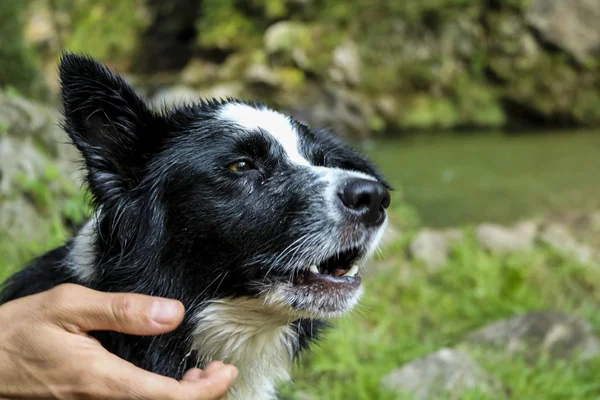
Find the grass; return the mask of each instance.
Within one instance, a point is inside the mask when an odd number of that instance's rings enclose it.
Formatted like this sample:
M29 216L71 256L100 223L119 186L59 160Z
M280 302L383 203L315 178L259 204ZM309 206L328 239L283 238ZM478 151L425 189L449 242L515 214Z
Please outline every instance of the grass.
M367 281L366 295L359 311L352 316L336 322L336 329L329 332L313 354L302 362L294 372L294 384L284 390L292 398L299 392L312 394L318 399L388 399L395 398L381 389L379 383L382 376L406 362L442 348L459 345L468 332L487 323L519 313L543 309L557 309L572 312L591 321L600 330L597 306L600 296L600 272L565 258L542 246L531 252L507 256L490 255L476 245L473 232L469 232L466 240L455 247L448 267L438 272L429 272L421 266L405 262L404 243L397 243L386 251L386 259ZM506 385L515 399L556 399L587 400L600 397L600 386L597 377L600 372L600 359L589 362L552 362L541 360L533 365L504 355L474 349L471 354L490 372ZM472 398L493 399L482 394L473 393Z
M493 221L505 223L543 213L577 209L581 210L600 209L600 181L597 174L600 169L600 138L597 132L568 132L551 134L509 137L496 134L464 136L456 135L418 137L410 139L378 142L368 151L383 169L395 187L401 188L406 202L414 206L425 225L437 227L484 221Z

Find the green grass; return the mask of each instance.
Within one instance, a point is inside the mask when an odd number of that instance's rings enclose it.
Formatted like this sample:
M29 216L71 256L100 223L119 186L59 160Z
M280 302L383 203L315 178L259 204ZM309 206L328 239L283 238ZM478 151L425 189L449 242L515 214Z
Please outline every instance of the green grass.
M505 223L543 213L577 209L584 210L600 208L600 180L597 175L600 170L600 132L569 132L552 134L512 137L497 135L451 135L379 142L369 152L396 187L400 188L406 202L416 208L424 224L428 226L444 226L485 221L495 221Z
M353 316L340 320L315 351L295 370L293 386L286 387L286 392L291 398L298 392L310 393L319 399L381 399L396 398L381 390L379 383L382 376L406 362L442 348L459 345L468 332L487 323L531 310L554 309L569 311L589 320L600 330L600 318L596 308L600 295L600 272L563 257L543 247L531 252L507 256L490 255L475 244L474 234L470 232L465 242L456 246L446 269L433 273L418 265L409 265L405 260L403 242L387 250L386 262L366 280L366 295L359 310ZM554 399L589 400L600 396L600 385L597 378L600 373L600 359L589 362L552 362L541 360L533 365L517 359L476 349L471 353L484 367L507 386L515 399ZM471 398L484 399L493 398L474 393Z

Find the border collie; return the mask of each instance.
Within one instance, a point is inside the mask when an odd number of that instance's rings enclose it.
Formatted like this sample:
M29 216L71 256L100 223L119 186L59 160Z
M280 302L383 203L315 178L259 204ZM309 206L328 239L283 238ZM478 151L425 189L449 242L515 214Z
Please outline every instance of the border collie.
M293 360L317 338L327 319L345 314L356 305L363 290L359 273L376 249L384 231L390 202L389 185L369 161L327 131L309 127L261 104L232 100L209 100L156 112L118 76L87 56L64 54L59 67L64 113L64 128L83 157L95 213L76 236L61 247L46 253L5 283L0 303L49 289L62 283L75 283L106 292L134 292L180 300L186 307L186 319L174 332L154 337L141 337L112 332L93 332L106 349L146 370L179 379L187 369L218 359L239 367L239 376L229 395L236 400L276 399L276 383L288 379Z

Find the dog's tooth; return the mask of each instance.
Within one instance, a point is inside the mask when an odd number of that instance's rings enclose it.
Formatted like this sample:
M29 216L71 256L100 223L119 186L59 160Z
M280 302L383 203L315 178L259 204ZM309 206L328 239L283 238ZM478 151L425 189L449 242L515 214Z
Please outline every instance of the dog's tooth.
M315 274L319 274L319 271L316 265L311 265L310 267L310 271Z
M342 276L347 276L352 277L356 275L357 275L359 268L357 264L353 265L349 271L345 274Z

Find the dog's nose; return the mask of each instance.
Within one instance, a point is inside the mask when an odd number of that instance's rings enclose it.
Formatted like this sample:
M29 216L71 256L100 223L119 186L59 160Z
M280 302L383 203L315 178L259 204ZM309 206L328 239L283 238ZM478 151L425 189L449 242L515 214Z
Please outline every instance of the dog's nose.
M376 225L380 224L384 221L385 209L389 207L390 203L390 195L388 190L380 183L371 180L363 179L352 179L345 182L340 191L339 196L343 204L345 210L357 215L365 224L372 225Z

